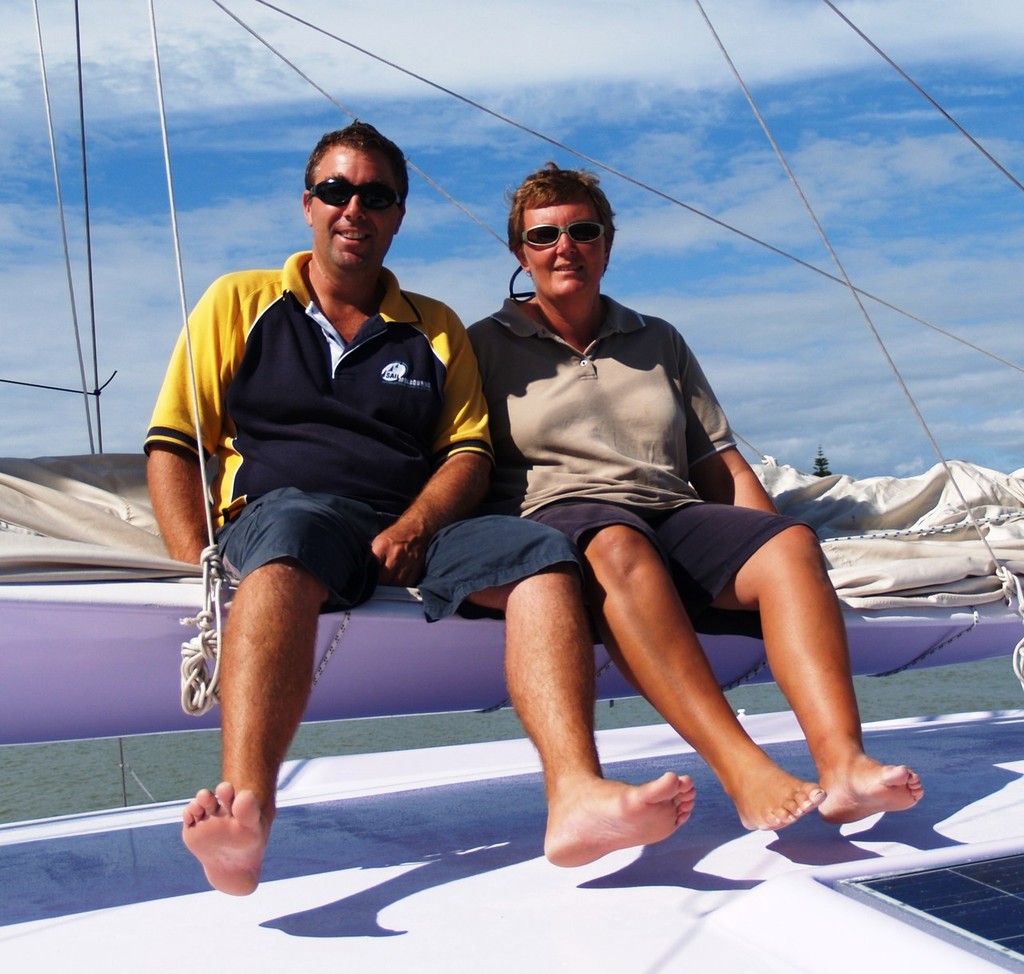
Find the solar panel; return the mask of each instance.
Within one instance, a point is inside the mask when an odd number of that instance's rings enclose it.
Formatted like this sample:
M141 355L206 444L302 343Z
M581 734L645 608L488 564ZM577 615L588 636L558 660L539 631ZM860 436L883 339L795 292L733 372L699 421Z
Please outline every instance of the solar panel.
M836 889L926 929L977 954L982 954L1009 970L1024 972L1024 853L936 868L838 881Z

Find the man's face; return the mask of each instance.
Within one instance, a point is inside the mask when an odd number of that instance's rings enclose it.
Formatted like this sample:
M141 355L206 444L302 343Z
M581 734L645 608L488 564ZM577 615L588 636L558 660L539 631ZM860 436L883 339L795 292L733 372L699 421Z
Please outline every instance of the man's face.
M404 217L404 204L394 204L380 210L368 209L357 192L343 205L331 205L305 191L303 203L307 224L312 228L314 259L325 273L378 272ZM345 147L336 147L327 152L317 168L314 184L330 179L344 180L356 187L371 183L383 184L397 190L395 177L385 157L375 152L369 153Z

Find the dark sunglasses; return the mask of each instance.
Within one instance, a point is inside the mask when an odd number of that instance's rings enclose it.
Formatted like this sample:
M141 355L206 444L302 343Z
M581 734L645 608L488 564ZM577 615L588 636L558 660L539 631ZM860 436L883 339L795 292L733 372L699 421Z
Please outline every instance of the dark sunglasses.
M354 196L358 196L365 209L380 211L400 202L400 194L386 184L375 182L355 185L343 179L335 178L325 180L309 188L310 195L319 198L327 205L342 207L347 205Z
M534 247L548 247L554 245L563 233L567 234L573 242L582 243L592 242L603 236L605 229L602 223L591 221L578 221L565 226L553 225L537 225L524 230L522 234L522 240Z

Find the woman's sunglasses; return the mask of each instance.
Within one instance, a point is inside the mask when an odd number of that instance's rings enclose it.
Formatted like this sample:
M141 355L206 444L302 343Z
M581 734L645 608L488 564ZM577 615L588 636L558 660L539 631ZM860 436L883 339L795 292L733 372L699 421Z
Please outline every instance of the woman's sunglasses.
M522 240L534 247L548 247L554 245L563 233L567 234L573 242L582 243L592 242L603 236L605 229L602 223L591 221L578 221L565 226L553 225L537 225L524 230L522 234Z
M309 188L310 195L318 198L328 205L342 207L347 205L354 196L358 196L365 209L380 211L400 202L400 196L398 192L385 184L377 182L373 182L357 185L351 183L346 180L336 178L323 181Z

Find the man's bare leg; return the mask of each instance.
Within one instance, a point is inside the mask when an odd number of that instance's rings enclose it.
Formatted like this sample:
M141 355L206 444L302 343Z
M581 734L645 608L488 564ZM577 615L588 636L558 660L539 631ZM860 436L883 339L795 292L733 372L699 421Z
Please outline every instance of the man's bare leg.
M584 865L614 851L661 841L688 819L696 797L692 779L669 772L639 786L603 779L594 737L595 682L593 645L575 571L554 570L534 576L507 588L478 594L473 600L506 610L506 672L510 695L526 731L538 750L544 770L548 812L544 854L557 866Z
M788 699L804 732L828 796L818 810L824 819L837 823L852 822L876 813L909 809L921 799L925 790L918 776L905 765L884 765L865 754L842 613L826 571L816 538L808 528L790 528L771 539L741 568L724 602L760 608L768 660L777 684Z
M627 677L671 725L705 759L735 803L742 824L749 829L782 829L821 804L826 794L817 783L802 781L776 765L747 735L720 688L664 564L652 545L638 532L623 525L603 529L593 536L585 548L592 596L601 617L604 641Z
M275 798L277 775L306 706L311 688L313 652L318 614L327 592L319 581L288 561L270 563L245 577L236 594L221 649L222 771L224 781L213 791L201 789L183 813L183 841L200 862L211 885L229 894L245 895L256 889L276 807Z

